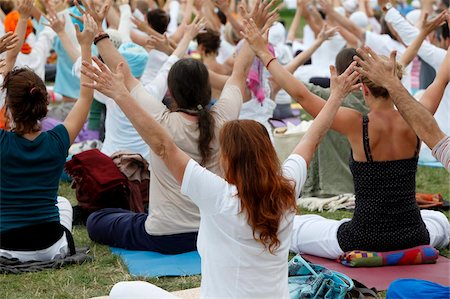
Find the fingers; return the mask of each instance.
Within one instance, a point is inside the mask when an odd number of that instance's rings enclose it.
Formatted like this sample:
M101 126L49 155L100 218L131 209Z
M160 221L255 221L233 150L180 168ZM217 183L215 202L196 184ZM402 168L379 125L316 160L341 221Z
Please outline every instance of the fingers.
M100 84L105 85L109 80L108 79L110 78L110 74L101 72L101 71L92 65L85 61L83 61L82 64L81 73L90 79Z
M390 55L390 61L393 67L397 66L396 65L396 59L397 51L395 50L391 52Z
M6 33L0 38L0 42L4 41L9 38L13 36L14 33L12 32L8 32Z
M81 34L80 28L78 24L74 24L74 25L76 32L77 37L80 33Z
M116 74L122 74L123 72L124 63L122 62L121 62L117 65L116 70Z
M331 65L329 66L331 77L332 78L338 77L337 76L337 72L335 66Z
M350 92L361 90L362 87L362 83L359 83L352 85L351 89L350 87Z
M109 72L109 70L108 69L100 59L94 56L92 58L96 65L103 71Z
M279 16L277 13L275 13L267 20L265 25L264 26L261 31L262 32L264 33L269 31L270 27L278 20Z
M104 4L100 10L100 16L103 17L106 15L109 10L111 5L111 1L110 0L106 0Z
M78 1L79 0L74 0L74 3L79 12L83 15L86 13L85 11L80 5ZM74 17L74 16L71 12L70 15Z
M425 12L422 19L422 24L425 24L428 20L428 16L429 16L428 12Z
M354 67L354 70L360 74L360 75L364 77L368 77L368 71L367 71L360 67Z
M74 13L69 13L70 16L75 19L82 23L83 23L83 18L79 16L72 14Z
M350 76L350 75L354 70L355 65L356 67L356 61L353 61L347 68L344 72L343 75L346 76Z
M365 46L364 49L368 52L369 56L369 59L373 61L378 61L380 60L378 55L369 47Z
M354 70L354 67L352 67L352 71L353 71L348 78L352 84L353 85L357 84L358 79L359 81L360 74Z

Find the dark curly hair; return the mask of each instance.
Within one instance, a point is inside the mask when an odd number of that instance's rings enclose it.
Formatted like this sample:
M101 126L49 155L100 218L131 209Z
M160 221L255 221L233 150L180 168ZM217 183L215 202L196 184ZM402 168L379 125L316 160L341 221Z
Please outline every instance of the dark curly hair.
M37 132L41 129L40 120L47 116L47 112L48 100L46 87L41 78L28 68L16 68L9 72L5 77L2 88L6 93L6 109L11 113L12 119L15 125L14 131L20 135Z

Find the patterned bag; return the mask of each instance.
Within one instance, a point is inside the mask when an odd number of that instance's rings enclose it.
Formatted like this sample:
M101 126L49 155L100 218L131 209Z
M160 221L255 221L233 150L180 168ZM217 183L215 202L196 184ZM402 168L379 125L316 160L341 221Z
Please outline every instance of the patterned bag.
M368 297L379 298L376 289L370 289L356 280L355 281L343 274L329 269L320 265L310 263L304 260L300 255L297 255L289 261L288 267L289 275L288 279L290 296L291 299L309 298L338 299L349 299L354 298L363 299Z
M354 286L352 279L343 274L328 269L322 266L308 263L299 255L297 255L289 261L289 278L288 276L289 285L290 299L309 298L340 299L348 298L346 296L347 292L351 291Z

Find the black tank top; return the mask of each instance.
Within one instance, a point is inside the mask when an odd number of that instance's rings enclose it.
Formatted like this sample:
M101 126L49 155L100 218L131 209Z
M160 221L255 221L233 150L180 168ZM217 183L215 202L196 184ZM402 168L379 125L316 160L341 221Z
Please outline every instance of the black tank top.
M417 163L420 144L419 139L414 157L409 159L386 161L373 161L371 153L368 132L368 116L363 116L363 143L367 162L354 161L352 153L350 160L350 169L353 175L355 191L355 209L353 219L343 224L339 227L337 235L339 244L343 251L360 250L384 252L409 248L421 245L427 245L430 241L429 234L423 221L415 197Z

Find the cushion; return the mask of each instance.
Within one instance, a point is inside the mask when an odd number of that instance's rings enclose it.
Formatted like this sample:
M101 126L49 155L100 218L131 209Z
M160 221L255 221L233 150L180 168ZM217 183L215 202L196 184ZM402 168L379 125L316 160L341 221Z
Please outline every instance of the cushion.
M338 258L337 262L341 263L346 266L353 267L377 267L382 266L405 265L413 265L420 264L435 263L438 257L439 253L435 248L429 245L423 245L412 248L387 252L374 252L357 250L346 252Z

